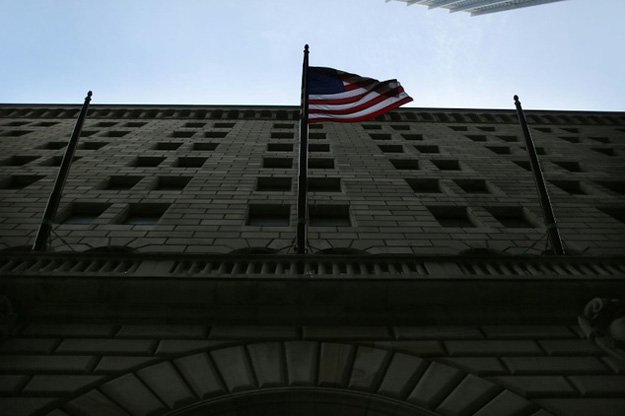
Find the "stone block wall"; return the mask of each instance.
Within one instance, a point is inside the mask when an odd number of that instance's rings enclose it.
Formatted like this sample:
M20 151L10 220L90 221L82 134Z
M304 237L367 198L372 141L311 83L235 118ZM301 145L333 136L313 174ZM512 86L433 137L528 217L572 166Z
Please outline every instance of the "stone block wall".
M278 402L299 391L355 393L386 401L387 411L407 406L415 411L425 409L440 415L622 415L625 411L625 366L583 338L576 325L407 326L261 326L134 324L103 324L40 323L23 323L14 338L0 342L0 415L154 415L201 404L207 406L237 395L276 394Z

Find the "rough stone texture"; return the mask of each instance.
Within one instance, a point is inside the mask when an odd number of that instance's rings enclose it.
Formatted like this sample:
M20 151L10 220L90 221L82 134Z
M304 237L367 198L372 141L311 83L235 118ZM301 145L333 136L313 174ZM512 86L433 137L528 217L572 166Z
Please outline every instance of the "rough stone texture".
M207 353L201 353L180 358L174 361L176 366L183 375L198 397L205 398L216 395L225 391L225 390L219 378L218 374Z
M431 363L409 396L408 401L433 410L458 384L461 380L463 376L461 371L435 363Z
M379 384L381 378L386 370L386 364L390 357L390 353L387 351L365 347L358 347L352 370L351 376L348 384L350 388L359 390L374 391Z
M169 361L164 363L156 364L138 371L137 375L160 399L166 403L168 407L173 408L186 403L194 402L196 398L194 394L190 391L185 382L178 373L175 367Z
M379 393L398 398L404 398L412 389L419 378L422 374L426 367L426 362L420 358L400 353L395 353L392 358L385 376L379 389Z
M242 390L250 389L256 386L255 380L247 355L246 350L242 347L229 348L216 350L211 353L214 361L227 386L228 390L235 392Z
M249 352L256 377L260 387L268 387L281 385L285 385L284 374L285 372L282 363L282 346L278 343L264 343L260 344L252 344L247 347Z
M285 344L286 352L286 360L288 372L289 385L309 385L316 384L316 375L318 348L317 343L307 342L288 342Z
M158 412L166 410L164 404L149 390L147 386L138 379L133 374L127 374L104 384L101 387L102 392L124 408L128 410L132 415L145 416Z

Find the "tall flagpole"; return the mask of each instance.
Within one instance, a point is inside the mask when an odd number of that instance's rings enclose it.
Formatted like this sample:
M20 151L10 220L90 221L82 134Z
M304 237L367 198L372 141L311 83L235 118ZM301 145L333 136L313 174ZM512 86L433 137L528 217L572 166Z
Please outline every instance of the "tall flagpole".
M307 155L308 151L308 100L307 81L308 63L309 47L306 43L304 50L302 77L301 104L300 125L299 150L298 179L297 198L298 196L297 209L296 254L305 254L307 242L307 167L308 159Z
M530 132L528 128L525 116L518 96L514 94L514 99L517 113L524 135L526 141L526 145L530 160L531 167L534 174L534 177L539 194L549 241L554 254L559 255L564 255L565 253L553 210L549 197L537 154L535 148Z
M49 197L45 210L42 221L38 230L35 241L32 247L33 251L45 251L48 247L48 242L53 222L56 216L63 190L64 185L70 170L71 163L75 152L82 127L91 100L92 92L88 91L78 118L64 154L54 185L53 189Z

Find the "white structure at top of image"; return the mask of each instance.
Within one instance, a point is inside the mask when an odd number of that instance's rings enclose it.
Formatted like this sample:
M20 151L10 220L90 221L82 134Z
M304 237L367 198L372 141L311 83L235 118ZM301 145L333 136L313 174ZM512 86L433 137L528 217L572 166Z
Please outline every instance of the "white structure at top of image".
M428 6L430 8L437 8L442 7L450 10L450 12L463 11L470 12L473 16L498 12L525 7L527 7L560 1L564 0L395 0L404 2L408 5L419 4Z

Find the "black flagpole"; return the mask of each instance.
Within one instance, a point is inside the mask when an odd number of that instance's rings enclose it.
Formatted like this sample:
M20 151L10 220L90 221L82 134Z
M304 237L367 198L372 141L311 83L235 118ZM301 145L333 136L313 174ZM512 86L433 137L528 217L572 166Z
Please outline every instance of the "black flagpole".
M550 244L554 254L559 255L564 255L565 253L553 210L543 176L539 161L531 135L527 125L524 113L518 96L514 94L514 99L517 113L524 135L532 169L539 194Z
M49 197L45 210L42 221L38 230L32 250L37 251L46 251L48 247L48 242L53 223L58 209L65 182L70 170L71 163L75 152L82 127L93 92L89 91L88 92L78 118L61 163L54 185L53 189Z
M308 63L309 47L306 43L304 50L304 55L302 77L301 106L300 123L299 152L298 177L298 184L297 195L298 199L297 208L297 217L296 248L297 254L305 254L307 242L307 163L308 141L308 102L307 81Z

